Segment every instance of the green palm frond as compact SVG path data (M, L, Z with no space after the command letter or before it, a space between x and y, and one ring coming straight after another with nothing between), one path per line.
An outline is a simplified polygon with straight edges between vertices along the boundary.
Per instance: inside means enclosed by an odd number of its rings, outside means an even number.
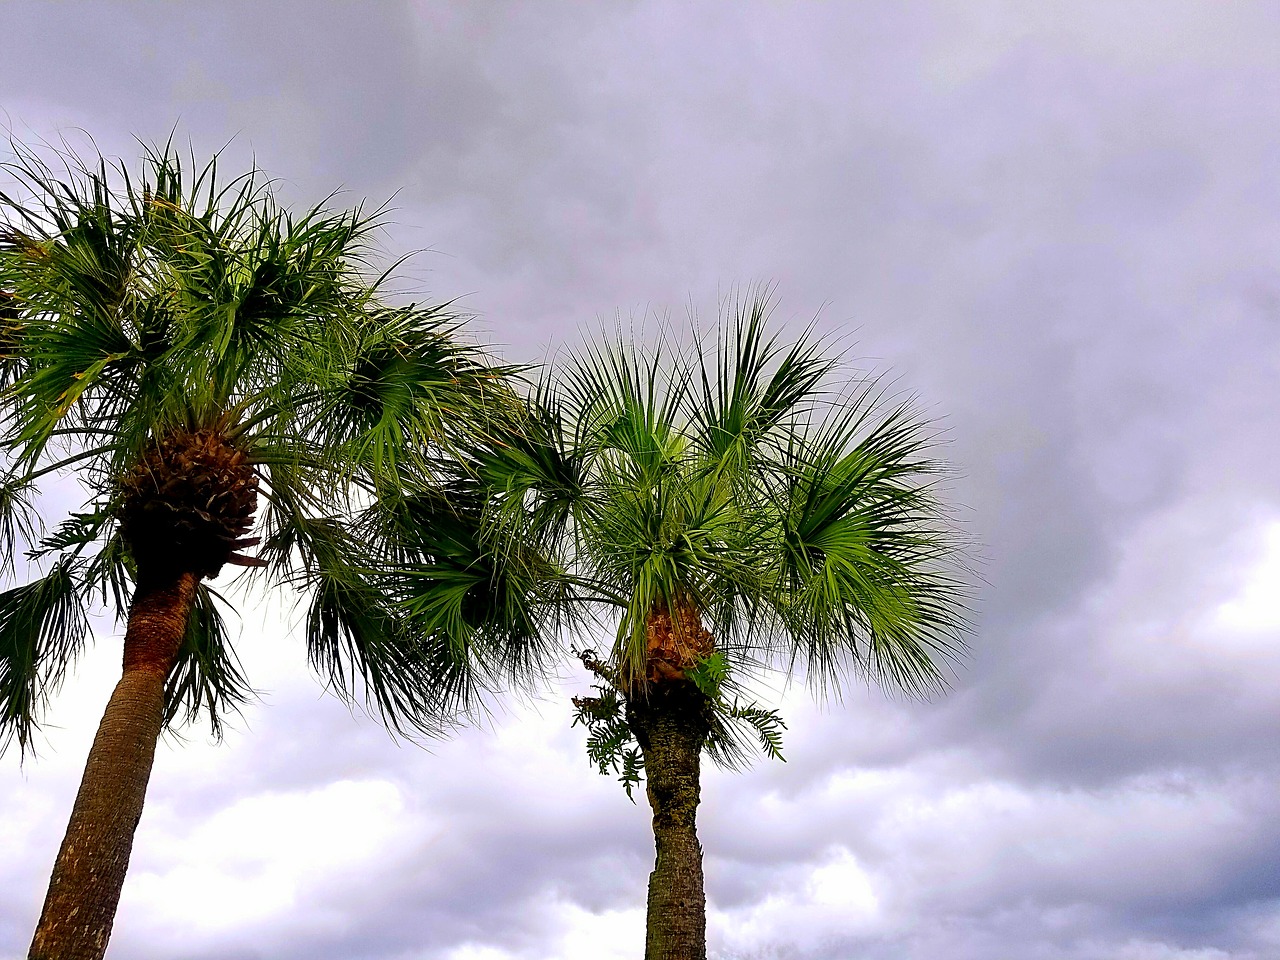
M525 524L525 538L540 537L550 546L558 543L569 530L571 515L582 506L587 455L582 446L562 429L564 421L562 400L545 381L538 384L532 397L514 409L506 420L495 422L486 442L475 444L467 453L475 465L476 479L490 495L489 508L504 514L506 523ZM511 531L500 522L504 535Z
M773 305L771 290L763 289L745 301L732 301L729 320L721 320L714 345L702 344L697 356L699 390L691 391L688 417L696 445L706 458L708 468L742 481L756 460L772 456L789 435L788 428L807 417L825 396L825 384L839 360L822 352L823 343L806 331L788 347L780 343L777 335L767 335L766 324Z
M769 759L786 762L783 753L783 733L787 726L777 710L764 708L756 704L742 704L737 701L727 703L719 702L714 712L706 747L708 756L718 765L728 770L741 770L749 766L758 751Z
M206 585L202 584L197 588L195 601L175 667L168 679L165 692L165 728L195 721L203 714L209 722L211 734L219 740L223 733L226 714L237 712L254 694L232 645L223 614L215 603L223 598Z
M119 163L40 153L11 142L11 160L0 164L0 542L8 574L20 552L53 557L81 591L124 619L137 572L120 520L128 478L167 436L215 434L256 476L258 512L235 521L256 526L234 549L260 544L254 555L231 553L227 562L253 565L256 582L295 587L309 597L308 637L313 662L340 695L363 701L395 727L435 730L451 702L465 700L472 677L449 645L433 650L437 637L409 635L376 570L395 550L350 536L372 501L397 499L406 484L431 483L436 462L456 459L511 423L517 398L509 382L516 370L495 364L461 337L463 318L445 306L394 306L382 301L374 241L386 209L330 210L327 200L295 214L278 203L272 182L256 169L228 179L215 158L202 165L166 145L145 152L140 174ZM222 714L250 694L211 595L201 591L170 688L168 722L177 724L207 712L215 734ZM86 490L86 504L44 533L38 524L45 482L70 472ZM514 591L496 588L490 577L484 596L511 598L507 620L521 631Z
M842 414L814 436L793 446L786 463L789 483L776 549L780 587L775 605L785 624L783 635L792 655L802 657L816 683L830 687L847 660L879 679L913 693L925 693L942 685L941 662L958 660L967 623L964 607L967 590L957 560L964 546L930 487L946 471L927 454L934 441L934 428L907 405L880 406L872 387L857 393Z
M0 574L11 576L14 572L14 563L20 548L30 546L37 540L41 526L41 520L33 501L33 484L21 476L5 474L0 477Z
M380 595L370 588L328 576L317 583L304 630L311 663L338 696L352 704L361 700L371 712L400 734L413 732L438 733L441 713L434 699L448 696L459 686L439 666L422 656L421 649L404 634L393 614L380 604Z
M60 685L81 651L88 629L87 616L69 562L58 562L45 576L25 585L0 592L0 747L16 738L23 753L31 747L31 739L44 706Z
M457 336L460 319L445 307L378 308L349 332L352 340L346 363L322 389L305 422L298 420L293 426L302 436L314 436L327 446L346 447L353 462L367 464L377 475L397 470L405 457L420 466L423 450L459 448L515 402L506 382L516 369L490 364L476 349L465 347Z
M396 732L439 733L442 713L441 704L455 694L457 683L449 674L450 658L422 645L391 609L371 570L361 565L367 555L350 533L331 521L309 523L305 538L308 548L308 570L304 580L311 597L304 628L309 660L337 695L349 702L361 702Z
M412 629L457 662L450 673L462 687L489 687L503 676L526 682L540 677L545 667L553 639L564 625L560 619L572 608L563 600L573 588L535 543L492 537L488 523L489 513L479 485L471 478L457 475L450 483L403 498L393 516L382 506L383 521L399 526L400 574L388 587Z
M672 429L689 380L682 372L682 357L662 342L650 352L635 349L620 337L585 346L578 355L571 356L557 391L567 414L573 419L589 453L615 468L650 483L657 482L670 466L682 440Z

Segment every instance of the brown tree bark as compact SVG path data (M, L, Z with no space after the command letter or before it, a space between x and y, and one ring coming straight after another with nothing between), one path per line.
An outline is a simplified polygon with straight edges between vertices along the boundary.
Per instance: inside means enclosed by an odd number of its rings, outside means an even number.
M176 661L194 599L198 577L190 572L140 577L131 605L125 637L122 676L111 695L93 744L29 953L30 960L99 960L105 952L122 888L162 726L164 685Z
M653 811L656 860L648 888L645 960L706 960L705 896L701 847L696 834L696 813L700 798L700 755L708 734L705 696L688 680L653 684L628 700L627 718L644 755L648 799Z

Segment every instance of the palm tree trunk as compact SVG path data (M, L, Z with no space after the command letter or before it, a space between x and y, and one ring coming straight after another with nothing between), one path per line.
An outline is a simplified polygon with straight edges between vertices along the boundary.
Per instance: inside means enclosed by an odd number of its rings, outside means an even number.
M645 960L706 960L705 897L701 847L696 834L696 813L700 798L700 757L708 732L705 716L705 697L687 680L652 685L647 693L630 698L627 710L628 721L643 752L648 796L652 810L657 862L649 880L647 914Z
M164 686L177 657L192 606L198 577L190 572L165 576L140 576L131 605L125 637L122 675L109 700L93 744L30 950L29 960L99 960L105 952L121 892L162 726Z

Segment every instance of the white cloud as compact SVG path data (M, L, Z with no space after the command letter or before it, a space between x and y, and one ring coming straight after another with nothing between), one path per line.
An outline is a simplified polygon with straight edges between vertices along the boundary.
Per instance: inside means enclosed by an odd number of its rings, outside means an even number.
M775 875L771 892L761 900L724 910L714 908L714 894L708 918L710 943L730 955L781 945L800 951L811 951L832 940L876 932L881 920L875 881L847 848L838 845L829 849L820 862L779 870Z
M288 927L301 898L336 877L374 875L399 842L434 828L408 816L402 795L393 783L374 781L339 781L316 790L257 794L239 799L205 819L193 822L162 800L148 809L147 825L139 831L138 843L149 853L130 878L122 908L146 918L154 933L175 928L212 935L267 925Z
M1280 648L1280 521L1272 521L1254 533L1260 546L1256 559L1243 578L1235 595L1218 606L1212 613L1212 624L1238 637L1242 635L1267 643L1274 649Z

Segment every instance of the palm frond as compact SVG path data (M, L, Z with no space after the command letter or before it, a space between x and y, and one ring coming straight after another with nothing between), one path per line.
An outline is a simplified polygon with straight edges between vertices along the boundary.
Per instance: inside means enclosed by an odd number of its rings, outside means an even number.
M470 690L490 686L503 676L523 683L540 677L564 618L572 608L565 599L573 588L535 542L498 539L491 534L482 487L469 478L459 477L443 488L428 489L400 501L401 572L390 589L414 634L457 664L446 674L456 682L459 703L470 701Z
M16 738L24 754L28 750L41 713L51 696L56 692L81 650L87 633L87 617L69 561L60 561L45 576L28 584L0 593L0 751Z
M266 562L253 573L262 584L294 584L310 596L308 630L312 659L341 696L362 700L395 726L434 728L454 691L469 685L452 648L430 649L427 636L410 636L375 570L396 552L389 544L357 543L347 528L375 498L395 499L408 479L428 478L437 458L454 459L510 421L513 369L496 364L460 336L462 319L445 306L383 304L373 242L386 208L329 209L329 199L295 214L278 203L272 181L256 169L227 178L216 155L206 164L178 152L170 143L147 149L139 172L100 158L87 164L68 151L45 156L15 143L0 188L0 439L5 474L0 489L0 547L9 566L19 548L74 558L78 587L124 614L140 561L121 522L126 478L173 433L213 432L258 476L260 557L229 556L229 562ZM209 711L212 728L249 693L212 597L201 592L170 687L168 723ZM87 504L41 537L29 502L47 476L73 471L87 490ZM510 630L521 630L515 596L491 578L472 589L468 605L507 595ZM227 530L252 523L251 503ZM520 569L515 558L502 561L504 571Z
M176 664L166 681L164 722L166 728L195 721L203 713L209 722L211 734L217 739L222 738L226 714L236 711L252 697L253 693L233 648L224 617L217 604L222 598L204 583L197 587L192 610Z
M457 336L461 318L450 313L447 307L376 308L350 329L351 344L341 368L334 371L303 420L298 419L294 428L301 436L318 438L327 446L346 450L351 461L367 466L375 476L394 476L404 459L418 462L430 450L453 452L484 434L515 400L506 384L516 369L493 364Z
M36 541L41 523L40 517L32 500L32 484L23 477L5 474L0 477L0 574L13 574L16 557L22 546L29 546Z
M454 706L451 700L460 685L451 674L455 662L435 648L420 643L390 606L360 544L334 521L309 522L300 541L306 552L305 586L311 597L304 630L310 662L334 693L350 703L361 702L392 729L402 734L417 733L438 734Z
M697 359L699 390L690 391L689 421L696 444L706 457L711 470L728 473L731 483L741 484L757 459L769 457L787 438L787 428L806 417L824 397L826 380L838 364L838 358L823 353L822 344L808 329L788 346L783 346L776 335L768 335L766 325L773 306L772 290L765 288L730 303L731 320L719 322L715 345L700 344Z
M763 753L766 758L784 762L782 733L786 730L786 724L777 709L767 709L755 704L744 704L734 701L717 703L712 716L711 730L705 748L710 759L722 768L737 771L749 766L756 753Z
M929 484L946 471L929 453L935 442L934 428L906 404L878 408L873 392L864 391L823 431L792 449L787 466L790 483L777 550L781 591L778 604L793 653L804 658L814 682L833 689L836 675L847 660L875 678L917 695L942 686L941 662L958 660L967 623L963 570L958 565L963 545Z
M669 467L681 441L674 427L688 381L682 369L682 356L663 342L650 350L640 350L619 337L588 345L571 358L558 386L561 401L583 437L590 437L591 453L602 456L616 468L632 472L648 483L656 482Z

